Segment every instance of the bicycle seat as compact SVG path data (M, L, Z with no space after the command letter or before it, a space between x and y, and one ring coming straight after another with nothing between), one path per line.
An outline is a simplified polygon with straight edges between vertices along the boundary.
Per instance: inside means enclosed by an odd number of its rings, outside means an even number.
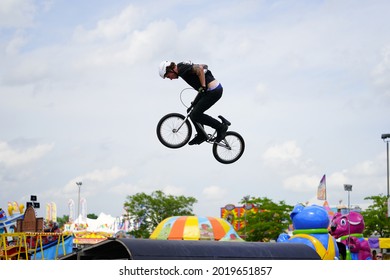
M223 117L224 116L219 115L218 117L221 119L222 123L226 124L228 126L232 125L231 124L228 120Z

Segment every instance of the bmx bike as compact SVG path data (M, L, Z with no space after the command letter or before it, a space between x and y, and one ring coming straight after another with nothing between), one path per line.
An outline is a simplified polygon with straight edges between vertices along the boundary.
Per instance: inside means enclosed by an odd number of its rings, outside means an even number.
M166 147L174 149L181 148L189 142L192 134L192 123L197 126L206 138L205 142L212 144L212 152L215 159L219 162L225 164L230 164L238 160L244 152L245 148L245 143L243 137L237 132L228 130L224 139L219 142L216 142L217 131L215 129L213 133L208 133L201 124L191 121L190 117L189 117L192 111L192 107L188 111L186 116L179 113L170 113L162 117L158 123L156 130L159 141ZM224 124L229 127L232 124L222 116L218 116ZM180 95L183 105L188 108L182 101L182 92L187 89L183 89Z

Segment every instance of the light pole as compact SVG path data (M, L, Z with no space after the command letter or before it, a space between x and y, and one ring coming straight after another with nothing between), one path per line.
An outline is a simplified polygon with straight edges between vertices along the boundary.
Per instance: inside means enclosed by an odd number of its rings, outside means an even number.
M248 202L250 198L250 195L248 195L243 198L245 202L244 208L245 210L244 214L245 224L244 231L245 239L247 238L246 233L247 233L246 229L247 223L247 211L249 210L248 207Z
M352 185L348 184L344 184L344 190L348 192L348 217L347 215L348 219L347 218L348 226L348 236L347 243L349 249L350 230L350 222L349 220L350 216L349 218L350 210L350 193L352 190Z
M389 149L390 134L382 134L381 138L386 142L387 150L387 198L389 199L389 169ZM385 140L388 139L389 139L389 140Z
M389 190L389 148L390 134L382 134L381 137L386 143L387 149L387 205L388 209L387 214L388 214L388 218L390 218L390 200L389 195L390 197Z
M79 218L80 210L80 191L82 183L83 182L76 182L76 183L78 187L78 206L77 219Z
M348 184L344 184L344 190L348 192L348 215L350 211L350 193L352 190L352 185Z

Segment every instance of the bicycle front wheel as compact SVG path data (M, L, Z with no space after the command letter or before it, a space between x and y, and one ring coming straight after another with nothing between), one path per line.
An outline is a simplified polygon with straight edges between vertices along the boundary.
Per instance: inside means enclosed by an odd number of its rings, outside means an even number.
M187 144L190 139L192 132L191 122L182 115L178 113L171 113L164 116L158 123L156 131L159 140L164 146L175 149L182 147Z
M238 160L242 155L245 149L245 144L244 140L242 136L236 132L232 131L228 131L226 134L225 139L217 143L213 143L213 154L216 160L224 164L230 164Z

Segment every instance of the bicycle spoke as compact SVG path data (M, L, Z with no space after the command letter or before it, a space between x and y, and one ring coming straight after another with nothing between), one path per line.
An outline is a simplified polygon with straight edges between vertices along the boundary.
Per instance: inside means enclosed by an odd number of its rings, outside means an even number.
M182 124L182 120L177 118L176 119L172 118L166 121L166 123L163 123L161 130L161 135L164 140L169 143L174 144L178 144L182 142L186 137L188 133L188 131L187 127L183 126L179 131L177 131L178 127Z
M161 119L157 127L157 134L159 139L161 143L170 148L178 148L184 146L188 141L192 133L191 129L190 124L182 115L174 113L165 116Z
M213 147L213 152L216 159L222 163L227 164L232 163L238 160L241 156L242 155L245 148L245 144L243 139L238 133L234 132L229 132L226 136L224 140L223 140L219 143L215 143Z

